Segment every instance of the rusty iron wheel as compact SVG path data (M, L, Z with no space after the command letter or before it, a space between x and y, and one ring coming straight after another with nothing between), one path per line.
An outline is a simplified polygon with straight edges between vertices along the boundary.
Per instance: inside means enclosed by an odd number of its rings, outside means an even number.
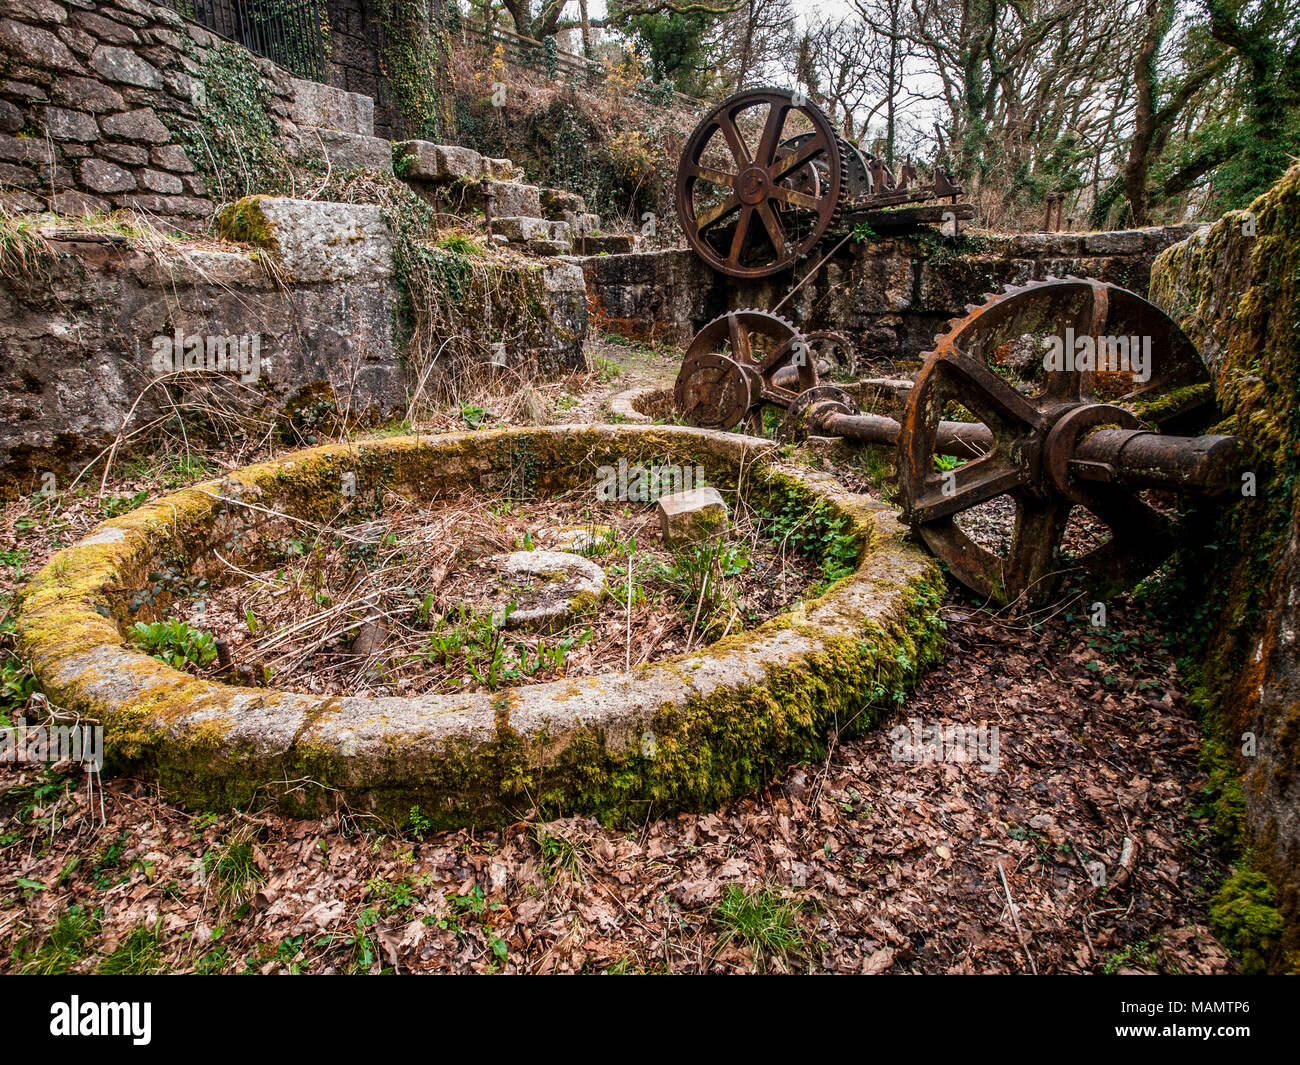
M744 422L750 431L761 432L763 405L787 408L800 393L818 384L817 369L804 338L791 322L777 315L757 309L741 309L725 313L704 326L688 346L674 389L675 408L688 423L701 427L729 429Z
M1078 569L1105 584L1132 583L1166 555L1172 544L1172 522L1129 488L1071 476L1071 455L1080 436L1105 425L1129 429L1141 423L1122 404L1209 379L1192 343L1161 310L1135 294L1106 283L1069 277L1011 287L951 322L926 358L906 404L899 441L899 481L904 507L913 530L967 588L998 603L1040 604L1050 598L1063 569ZM1075 338L1129 337L1150 338L1151 378L1143 383L1134 372L1049 365L1042 353L1053 338L1069 339L1071 329ZM941 421L955 413L984 422L994 437L988 452L976 459L942 471L937 466L936 434ZM958 524L957 517L1004 495L1014 503L1014 522L1005 556L980 545ZM1060 549L1073 506L1081 506L1110 530L1110 539L1064 564Z
M852 341L841 332L830 330L819 330L805 334L805 339L813 355L820 374L841 381L855 380L857 376L857 355L856 348Z
M676 203L680 224L691 247L714 269L730 276L754 278L770 276L788 269L814 249L835 220L848 192L842 143L828 117L806 97L796 104L793 92L777 89L757 89L738 93L714 108L695 128L683 149L676 180Z

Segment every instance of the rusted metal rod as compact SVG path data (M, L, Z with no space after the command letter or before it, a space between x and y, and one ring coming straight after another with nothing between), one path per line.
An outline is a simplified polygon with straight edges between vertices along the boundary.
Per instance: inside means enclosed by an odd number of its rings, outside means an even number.
M819 433L842 436L860 443L896 446L901 428L901 424L889 417L872 414L849 414L832 411L820 416L815 407L810 415L810 425ZM967 458L978 457L988 452L994 445L993 435L985 424L974 422L940 421L936 438L938 450L943 454Z
M1214 496L1236 488L1255 458L1252 448L1242 437L1213 435L1193 437L1167 436L1145 430L1099 428L1080 440L1069 460L1070 473L1083 480L1119 483L1131 488L1160 488L1186 490ZM815 403L807 414L811 434L840 436L860 443L896 447L902 426L893 419L882 415L845 413L839 403ZM995 445L993 432L981 422L940 421L935 434L935 451L940 454L973 459L989 452Z
M1070 473L1083 480L1118 482L1133 488L1146 487L1184 489L1211 496L1240 488L1242 475L1254 464L1255 455L1251 446L1242 436L1206 435L1194 437L1167 436L1144 430L1106 429L1102 428L1079 441L1070 464Z

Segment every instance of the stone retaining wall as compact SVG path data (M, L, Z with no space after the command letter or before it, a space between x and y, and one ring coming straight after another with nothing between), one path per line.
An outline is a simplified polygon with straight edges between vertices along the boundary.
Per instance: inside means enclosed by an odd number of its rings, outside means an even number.
M178 241L140 242L123 235L50 230L48 254L33 254L28 266L0 279L0 493L38 490L44 473L55 473L60 483L113 442L124 425L131 433L184 407L188 433L201 434L209 411L220 411L224 436L237 424L253 439L275 431L290 443L314 443L311 426L343 417L365 425L403 417L413 385L402 359L403 298L394 274L390 235L378 207L268 198L256 224L265 233L262 247L208 250ZM506 336L508 366L530 357L546 367L578 364L586 325L582 270L572 262L553 261L496 267L536 272L537 335ZM178 334L183 337L258 337L260 362L246 374L236 367L215 371L210 366L169 376L159 367L155 345ZM500 325L522 314L502 295L488 317Z
M848 332L868 359L895 360L916 358L945 327L947 320L1007 284L1018 284L1052 275L1076 274L1115 283L1145 294L1152 260L1161 250L1186 237L1195 226L1175 226L1116 232L1003 235L966 237L955 243L932 232L846 244L780 312L806 330L833 329ZM707 321L731 308L773 308L816 260L801 265L794 273L757 281L741 281L713 272L689 249L595 257L584 260L592 327L644 340L684 343Z
M1253 490L1219 512L1217 524L1195 543L1185 545L1178 597L1193 601L1203 592L1203 609L1190 620L1191 638L1208 636L1197 685L1206 726L1205 760L1211 771L1210 794L1218 794L1215 829L1241 852L1241 866L1211 910L1218 935L1241 955L1244 969L1300 972L1300 641L1300 367L1296 331L1300 318L1300 165L1243 211L1235 211L1163 254L1153 267L1152 298L1177 320L1197 344L1214 377L1222 421L1214 431L1244 435L1261 454ZM1275 928L1274 904L1286 924Z
M212 196L194 145L205 143L200 111L206 103L203 64L217 39L167 8L135 0L0 0L0 204L21 211L51 210L67 216L129 207L181 228L194 228L212 214ZM293 93L290 77L269 61L248 55L248 72L262 81L272 114L291 132L288 105Z

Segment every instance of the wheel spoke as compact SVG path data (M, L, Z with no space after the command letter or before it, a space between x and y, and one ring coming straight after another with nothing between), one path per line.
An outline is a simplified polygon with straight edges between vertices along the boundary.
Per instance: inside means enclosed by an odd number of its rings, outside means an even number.
M820 210L821 202L819 198L791 189L777 186L770 191L770 199L792 206L802 207L810 211L816 212Z
M753 363L753 353L748 331L733 312L727 316L728 337L731 349L731 357L738 362L748 364Z
M774 251L779 258L786 253L787 238L785 231L777 214L769 201L762 201L756 208L771 241Z
M1021 499L1018 504L1012 543L1004 571L1005 592L1008 599L1024 594L1031 603L1045 599L1053 589L1053 582L1047 578L1056 570L1057 553L1068 518L1070 503L1059 500L1046 501Z
M725 114L718 117L718 129L722 134L740 171L751 165L752 159L741 135L735 124L735 118L733 114Z
M717 205L697 214L695 220L697 232L702 232L714 225L741 206L739 198L732 194L727 197Z
M913 521L925 523L969 509L1025 483L1026 477L1023 470L1000 459L984 458L967 464L952 471L937 480L927 482L925 494L912 502L910 511Z
M783 100L778 103L771 104L754 160L757 165L771 169L774 163L786 117L791 105Z
M731 189L734 189L738 175L696 163L688 163L687 168L688 175L704 181Z
M738 218L736 228L728 254L728 264L737 267L741 265L741 257L747 245L749 231L753 220L754 210L752 206L744 205Z
M798 169L825 150L825 145L821 137L811 139L807 144L802 145L796 150L776 160L771 167L770 176L774 184L790 173Z
M954 348L940 356L943 365L975 387L978 392L973 397L968 390L962 390L964 404L980 413L993 413L1036 430L1046 430L1047 424L1044 415L1026 398L980 361ZM978 407L985 406L979 401L987 401L987 409L980 411Z

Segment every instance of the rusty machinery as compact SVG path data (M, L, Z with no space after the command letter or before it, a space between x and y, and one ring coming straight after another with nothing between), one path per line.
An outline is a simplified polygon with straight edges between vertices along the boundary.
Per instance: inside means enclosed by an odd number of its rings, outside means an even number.
M916 536L970 589L1000 603L1049 599L1063 568L1083 571L1109 585L1132 584L1168 554L1176 534L1176 516L1147 495L1149 488L1218 497L1234 490L1255 456L1239 437L1167 435L1171 425L1193 423L1209 403L1208 374L1190 340L1160 309L1134 293L1107 283L1070 277L1011 287L950 322L912 384L898 418L862 412L850 392L820 379L826 363L796 355L808 345L790 323L760 311L737 311L711 322L687 354L674 391L678 410L692 423L719 428L756 425L766 404L785 408L783 437L827 436L897 448L899 501ZM1010 533L1001 552L971 527L968 519L989 505ZM1093 362L1045 358L1054 338L1088 338ZM1061 557L1075 508L1083 510L1068 543L1068 567Z
M688 346L674 389L675 406L686 420L706 428L762 430L764 409L785 408L783 437L824 436L896 448L900 500L914 532L967 587L998 602L1041 601L1052 595L1066 546L1074 568L1111 583L1132 583L1172 548L1177 525L1168 507L1154 504L1149 489L1222 496L1236 485L1254 455L1240 437L1169 435L1198 421L1190 406L1211 407L1208 375L1191 341L1161 310L1134 293L1102 282L1070 277L1011 287L948 323L913 382L877 382L907 396L897 418L861 412L852 394L826 378L844 383L858 372L853 344L835 331L802 335L792 322L759 308L730 311L708 323ZM923 187L909 165L895 178L882 163L841 140L827 117L805 97L785 90L763 89L739 93L711 110L684 145L677 177L677 211L688 241L707 264L728 276L760 279L790 268L844 223L913 224L971 216L971 206L954 202L963 189L939 168ZM1079 364L1073 358L1079 337L1091 346L1095 360ZM988 533L989 506L1004 541L996 551ZM1063 358L1045 361L1043 348L1055 337ZM927 199L951 199L942 206L905 207Z
M759 278L781 273L809 254L828 234L863 220L873 225L904 224L973 216L973 206L955 202L964 189L939 167L928 184L919 184L916 168L906 163L895 176L882 161L841 139L827 116L802 94L772 88L740 92L712 109L696 127L684 146L677 174L676 199L678 217L689 244L712 268L732 277ZM908 208L909 204L936 199L950 199L950 205Z

